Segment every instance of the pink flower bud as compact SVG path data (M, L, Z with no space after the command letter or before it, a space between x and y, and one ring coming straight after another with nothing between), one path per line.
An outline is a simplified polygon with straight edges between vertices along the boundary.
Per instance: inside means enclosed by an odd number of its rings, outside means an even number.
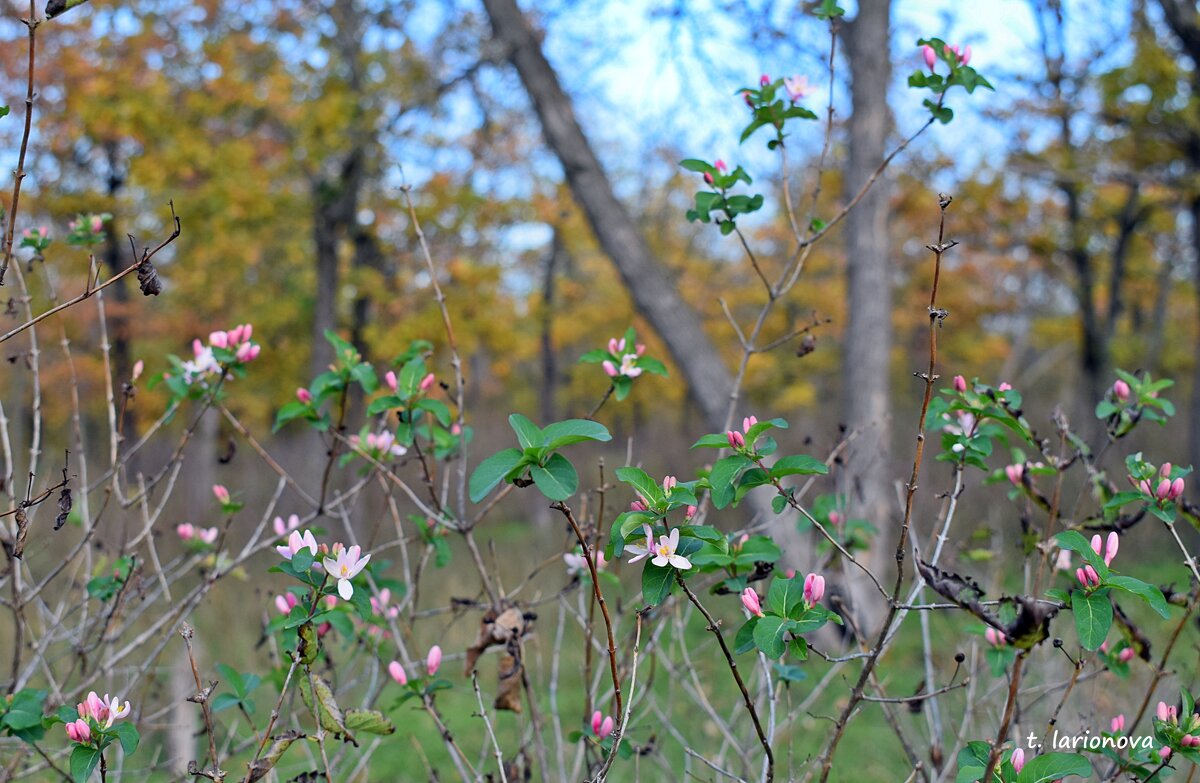
M295 393L297 400L306 405L311 404L313 398L311 392L307 389L303 387L298 387Z
M956 375L953 380L954 389L958 392L966 392L967 386L965 379L962 375Z
M228 504L230 501L230 494L228 490L225 486L216 483L212 488L212 492L218 501L223 504Z
M1118 661L1122 663L1126 663L1132 659L1135 655L1134 649L1130 647L1127 647L1122 649L1118 656Z
M136 382L140 377L144 370L144 361L139 359L135 363L132 370L132 376L131 380Z
M825 588L825 580L823 576L815 573L811 573L806 576L803 592L804 599L808 604L813 605L819 603L824 594Z
M89 725L85 719L81 718L73 722L65 725L66 732L68 736L72 741L80 743L85 743L89 741L91 737L91 730Z
M421 391L427 391L435 385L435 373L428 373L421 381L419 387Z
M385 383L392 392L396 392L398 389L398 382L396 374L394 371L388 371L384 377Z
M1106 565L1110 565L1117 553L1119 548L1119 536L1116 531L1111 531L1107 538L1104 559Z
M630 511L639 512L648 510L646 504L640 500L636 500L630 503Z
M1172 471L1172 463L1166 462L1160 467L1159 472L1159 476L1162 478L1169 478Z
M1115 734L1122 732L1124 730L1125 722L1125 718L1123 714L1119 714L1111 720L1111 731Z
M713 186L715 183L714 178L710 172L704 172L703 178L707 185Z
M1162 701L1157 703L1156 712L1156 716L1159 721L1166 722L1168 719L1169 714L1167 705Z
M611 377L615 377L618 375L618 371L613 362L609 360L602 361L602 366L607 375Z
M663 490L668 493L672 491L677 485L677 478L669 475L664 477L662 484Z
M843 521L843 516L840 512L836 511L831 511L829 514L829 521L831 525L836 526L840 526L844 520Z
M606 716L603 721L600 728L599 735L601 737L606 737L612 734L615 726L614 719L610 716Z
M1085 565L1083 568L1088 578L1090 584L1097 587L1101 581L1097 573L1091 565Z
M759 422L755 416L750 416L743 419L743 432L748 434L751 428Z
M1119 401L1123 402L1127 401L1131 394L1131 390L1128 384L1123 380L1118 379L1112 386L1112 393Z
M1167 479L1162 479L1158 485L1154 496L1159 500L1164 500L1169 497L1171 490L1171 481Z
M442 651L439 645L434 645L428 652L426 660L426 668L429 676L434 676L439 668L442 658Z
M988 627L985 632L985 639L993 646L1001 646L1007 644L1007 638L1004 633L993 628Z
M1102 557L1102 540L1100 534L1095 534L1090 541L1090 545L1095 554Z
M1013 752L1010 761L1015 771L1019 773L1025 765L1025 754L1023 748L1016 748Z
M932 70L934 67L937 59L935 51L928 45L924 45L922 48L922 54L927 67Z
M754 102L751 93L748 91L743 91L743 98L746 105L752 108L754 107Z
M1183 494L1185 487L1185 483L1183 477L1178 477L1172 482L1170 492L1168 496L1169 500L1176 500Z
M727 432L727 438L730 445L735 448L745 447L745 440L743 434L732 430Z
M688 505L685 512L685 518L690 521L696 514L698 510L697 507L693 505Z
M91 232L97 234L101 232L103 228L103 219L99 216L91 216L89 225Z
M968 44L964 49L960 57L960 60L963 65L967 65L971 58L971 48Z
M714 166L719 172L724 173L728 170L725 162L721 159L717 159L714 163Z
M229 338L228 333L221 331L215 331L209 334L209 343L214 347L225 349L229 346Z
M191 540L195 535L195 529L193 525L189 523L178 524L176 528L177 535L181 540L186 541Z
M1024 464L1019 463L1010 465L1005 468L1005 472L1010 482L1015 486L1021 486L1024 470Z
M1009 383L1005 382L1001 382L998 387L998 391L1003 392L1010 391L1013 387Z
M38 227L37 231L38 235L41 239L45 239L48 235L48 227L43 225Z
M594 734L599 736L603 721L603 713L597 710L593 714L591 720L591 727Z
M753 615L761 617L764 615L761 608L761 603L759 597L753 588L747 586L741 594L741 600L745 608Z
M638 343L635 347L636 356L641 357L644 353L646 348L645 344Z
M291 608L297 605L297 599L293 594L288 593L284 595L277 595L274 600L275 606L280 613L285 615L289 614Z
M403 667L399 662L394 660L388 664L388 673L397 684L402 685L406 685L408 681L406 673Z
M1167 760L1171 755L1171 750L1168 746L1164 746L1159 749L1158 754L1163 761Z
M1153 497L1154 493L1148 480L1141 480L1137 485L1140 490L1147 496Z
M769 85L771 80L767 74L763 74L760 78L759 82L761 87L765 87Z

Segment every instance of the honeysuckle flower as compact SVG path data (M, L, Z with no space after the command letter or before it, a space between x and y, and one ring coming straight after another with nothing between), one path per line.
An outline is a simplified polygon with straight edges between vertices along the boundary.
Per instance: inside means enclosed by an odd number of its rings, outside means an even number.
M1015 771L1019 773L1025 765L1025 754L1023 749L1018 747L1013 752L1010 761Z
M273 529L276 535L281 536L285 536L293 530L297 529L300 524L300 519L298 515L293 513L288 517L286 521L280 516L276 516L273 521Z
M1055 570L1070 571L1071 559L1070 551L1065 549L1060 549L1055 562Z
M214 347L225 349L229 347L230 342L228 333L224 331L215 331L210 333L208 340L210 345Z
M648 509L646 504L643 500L639 499L630 503L630 511L636 512L645 511L649 510Z
M311 531L305 531L293 530L290 535L286 544L276 546L277 551L284 559L289 560L299 551L307 549L314 558L318 555L318 545Z
M91 215L89 221L89 227L92 233L100 233L103 227L103 219L97 215Z
M219 529L216 527L212 527L208 528L196 528L196 537L205 544L210 546L215 543L219 535Z
M429 651L426 658L426 668L429 676L434 676L440 666L442 658L442 651L439 645L434 645Z
M806 576L804 584L803 594L805 602L811 606L819 603L824 594L825 588L825 580L823 576L815 573L811 573Z
M229 504L231 497L229 491L225 486L218 484L212 486L212 491L217 500L223 505Z
M690 561L685 557L677 553L679 538L679 528L673 528L668 535L660 536L658 544L654 548L654 557L651 562L656 566L665 567L669 565L681 570L686 570L692 567Z
M419 385L420 391L427 391L434 386L436 379L434 373L428 373L421 381Z
M257 344L247 342L240 345L236 351L235 358L241 362L248 362L256 359L259 355L261 350L261 346Z
M308 405L312 403L313 397L310 391L306 388L302 387L298 387L296 390L295 395L298 401L305 405Z
M1172 481L1170 490L1168 494L1168 499L1173 501L1179 498L1183 494L1185 487L1185 483L1183 477L1178 477Z
M1119 714L1111 719L1111 730L1113 734L1119 733L1124 731L1125 723L1125 717L1123 714Z
M740 448L745 446L745 440L743 434L735 430L731 430L727 432L727 439L731 446L735 448Z
M1182 737L1180 741L1181 744L1186 747L1200 747L1200 736L1190 735L1190 734Z
M690 520L697 514L698 510L697 506L693 505L687 505L685 512L685 520Z
M784 78L784 86L790 100L795 103L810 95L815 92L815 88L809 84L807 76L803 75L798 75Z
M615 356L624 352L626 344L626 340L623 337L618 340L618 338L610 338L608 345L609 353Z
M985 632L985 639L993 646L1002 646L1007 644L1008 640L1006 635L1002 631L989 627Z
M598 710L593 713L591 720L591 727L594 734L599 735L603 720L603 713Z
M1157 703L1156 712L1156 716L1159 721L1163 722L1167 722L1169 717L1169 708L1163 700Z
M615 727L615 723L612 716L606 716L602 722L598 734L601 737L606 737L612 734Z
M86 720L81 718L65 724L65 730L67 735L71 741L82 744L89 742L91 738L91 730L89 725Z
M922 48L922 55L927 67L932 70L936 63L937 58L936 53L932 47L928 45L924 45Z
M1005 382L1001 382L998 387L998 392L1005 392L1010 390L1013 388L1009 383Z
M741 592L741 600L745 608L753 615L760 617L764 616L759 597L753 588L747 587Z
M609 360L604 360L602 363L602 367L607 375L610 377L616 377L619 373L613 362Z
M1101 535L1095 534L1092 538L1090 544L1092 549L1097 555L1102 556L1106 565L1110 565L1118 550L1119 546L1119 536L1115 531L1111 531L1108 536L1103 552L1101 546Z
M177 525L176 532L179 538L184 541L189 541L195 537L195 527L189 523L184 523Z
M956 375L953 380L953 385L956 392L965 392L967 388L966 382L964 376L960 375Z
M108 715L108 708L107 699L103 700L97 695L95 691L90 691L88 695L83 702L77 704L77 711L80 718L88 719L89 718L97 722L101 722L107 719Z
M284 594L275 596L274 603L277 609L281 614L286 615L290 613L291 609L298 605L298 598L293 594L289 592Z
M398 380L395 372L390 370L385 374L384 378L386 386L394 393L398 391Z
M136 382L141 376L143 374L145 365L143 360L139 359L133 365L131 376L131 381Z
M581 573L587 568L587 560L584 555L572 552L563 554L563 559L569 575L573 575ZM596 551L595 565L598 571L603 569L607 566L608 562L603 552Z
M1121 650L1117 657L1119 662L1126 663L1132 659L1135 655L1134 649L1130 647L1126 647Z
M645 545L629 544L625 547L625 551L635 554L628 562L631 564L639 561L647 557L654 551L653 532L651 528L648 524L644 524L643 529L645 533Z
M1024 472L1024 463L1017 463L1009 465L1005 468L1005 472L1010 482L1015 486L1021 486Z
M387 667L389 674L395 682L401 685L406 685L408 681L406 673L402 665L398 661L392 660Z
M1155 493L1155 497L1160 500L1165 500L1169 498L1172 488L1170 479L1162 479L1158 485Z
M765 87L770 84L770 77L765 73L761 75L759 82L761 87Z
M622 362L619 370L619 374L632 378L637 377L643 373L643 369L636 366L636 362L639 357L638 353L627 353L622 356Z
M974 432L977 422L976 417L971 413L967 411L958 411L953 420L950 414L943 414L943 418L948 421L952 421L957 420L957 423L946 424L943 429L946 433L954 435L970 435Z
M1162 760L1166 760L1170 757L1172 752L1170 748L1166 746L1164 746L1159 749L1158 754Z
M714 162L714 166L721 174L726 173L727 169L726 163L722 159L718 159ZM640 349L644 347L639 345L639 354L642 353Z
M972 53L970 45L966 45L962 53L959 58L961 63L964 65L967 65L971 59Z
M743 433L749 434L750 429L759 422L754 415L743 418Z
M669 475L664 477L662 484L664 492L669 493L677 486L677 477Z
M1098 586L1101 581L1096 571L1089 565L1084 565L1075 571L1077 579L1082 586L1086 588L1091 587Z
M391 592L389 588L384 588L379 591L377 595L370 598L370 603L373 613L389 619L393 619L397 617L399 613L399 607L390 605Z
M1123 380L1118 379L1112 386L1112 393L1119 401L1124 402L1129 399L1131 392L1129 385Z
M350 600L353 593L353 587L350 580L359 574L370 560L371 555L361 556L361 549L357 544L337 552L335 558L326 558L323 565L330 577L337 580L337 590L343 600Z

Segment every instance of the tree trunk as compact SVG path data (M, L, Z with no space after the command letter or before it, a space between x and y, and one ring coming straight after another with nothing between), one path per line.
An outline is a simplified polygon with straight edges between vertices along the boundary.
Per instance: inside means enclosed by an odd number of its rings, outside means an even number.
M1192 393L1189 417L1190 426L1189 433L1189 456L1191 465L1200 467L1200 360L1194 360L1192 380ZM1200 324L1200 195L1191 198L1190 207L1192 229L1194 282L1198 324ZM1193 489L1193 499L1198 496Z
M667 346L710 430L726 429L734 380L704 330L699 316L683 299L651 252L631 215L616 197L610 182L574 115L572 104L540 47L540 42L514 0L483 0L496 39L507 47L507 57L514 66L530 98L540 123L546 141L561 163L568 186L583 211L603 251L613 261L639 313L643 315Z
M540 340L542 372L542 380L540 397L542 425L557 420L555 399L558 382L558 364L553 342L553 313L557 274L566 253L566 249L559 230L555 229L550 250L546 258L543 270L542 293L541 332Z
M133 362L130 347L132 336L129 314L130 306L127 279L121 279L111 286L112 303L107 310L114 390L119 412L122 385L131 379ZM124 247L124 237L118 238L116 222L117 218L118 196L125 182L125 177L122 171L116 144L110 143L105 145L108 170L106 184L107 201L113 211L113 217L105 227L102 259L112 276L126 269L126 264L122 259ZM121 432L127 443L137 439L135 416L131 410L127 410L121 423Z
M850 515L871 521L880 531L871 556L875 568L885 567L897 527L897 502L891 486L896 473L891 462L890 380L891 317L890 246L888 231L889 182L880 180L846 218L847 286L847 323L842 350L844 423L858 433L848 448L844 478ZM845 194L856 193L884 158L892 121L887 96L891 75L889 52L890 0L861 0L857 17L848 24L844 37L851 74L852 115L849 121L849 149L844 182ZM858 614L872 626L870 585L853 585L850 595Z

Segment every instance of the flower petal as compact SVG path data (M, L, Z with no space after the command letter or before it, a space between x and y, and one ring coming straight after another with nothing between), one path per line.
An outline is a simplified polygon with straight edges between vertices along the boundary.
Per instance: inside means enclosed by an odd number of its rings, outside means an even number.
M338 594L345 600L350 600L353 593L353 588L351 582L346 579L340 579L338 582Z

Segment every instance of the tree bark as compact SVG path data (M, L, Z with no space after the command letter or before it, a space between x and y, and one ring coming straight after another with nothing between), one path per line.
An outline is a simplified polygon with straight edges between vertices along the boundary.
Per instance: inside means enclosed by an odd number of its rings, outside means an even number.
M574 115L572 103L543 53L537 36L514 0L482 0L496 39L503 44L530 98L546 141L561 163L568 186L583 211L603 251L613 261L637 309L659 335L687 383L690 394L712 430L726 429L734 380L704 330L700 318L679 293L650 250L631 215L616 197L610 182Z
M848 448L844 478L850 514L868 520L880 530L872 556L875 566L885 566L887 550L893 546L898 506L890 485L896 474L891 463L890 352L892 342L890 261L891 245L888 233L889 182L881 179L846 218L847 256L847 322L842 350L844 423L858 433ZM857 17L848 24L844 35L851 76L852 115L849 121L849 146L843 192L851 196L867 181L883 158L893 122L886 96L891 77L890 48L890 0L861 0ZM852 589L852 597L865 618L869 586L862 584L863 590Z
M563 266L566 253L566 246L557 227L554 232L551 247L544 262L542 286L542 301L540 347L542 370L542 381L540 393L541 416L543 424L557 420L556 392L558 384L558 363L553 338L553 312L558 270Z

